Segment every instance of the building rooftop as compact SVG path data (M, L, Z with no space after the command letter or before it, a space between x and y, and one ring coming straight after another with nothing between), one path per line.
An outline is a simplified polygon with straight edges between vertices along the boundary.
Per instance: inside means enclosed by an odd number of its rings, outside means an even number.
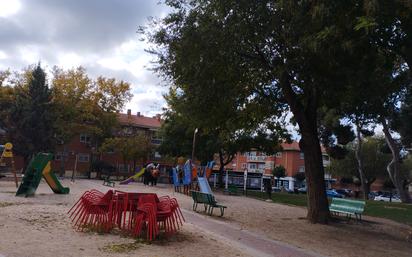
M281 145L284 151L300 151L299 142L295 141L293 141L293 142L289 144L290 143L282 143ZM326 150L324 146L322 145L321 144L321 149L322 153L326 153Z
M162 120L160 119L160 115L158 115L154 117L148 117L141 115L139 111L137 114L132 114L128 109L128 113L118 113L118 120L121 125L128 125L147 128L158 129L162 126L161 125Z

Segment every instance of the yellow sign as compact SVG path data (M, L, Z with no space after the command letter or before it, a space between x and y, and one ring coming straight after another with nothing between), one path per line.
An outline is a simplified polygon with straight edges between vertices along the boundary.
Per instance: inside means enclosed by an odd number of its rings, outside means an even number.
M5 150L12 150L13 146L11 143L7 143L3 146L5 146Z
M3 152L1 157L4 158L12 158L13 156L13 154L11 150L12 150L13 146L11 143L6 143L5 146L5 148Z

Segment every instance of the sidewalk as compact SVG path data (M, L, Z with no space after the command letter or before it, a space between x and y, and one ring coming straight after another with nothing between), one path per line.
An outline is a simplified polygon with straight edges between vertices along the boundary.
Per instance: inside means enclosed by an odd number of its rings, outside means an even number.
M182 209L186 221L201 229L206 232L210 233L227 241L228 241L240 250L253 256L266 257L306 257L321 256L312 252L308 252L302 249L277 241L265 238L264 236L242 229L236 226L216 220L208 216L198 214L188 210Z

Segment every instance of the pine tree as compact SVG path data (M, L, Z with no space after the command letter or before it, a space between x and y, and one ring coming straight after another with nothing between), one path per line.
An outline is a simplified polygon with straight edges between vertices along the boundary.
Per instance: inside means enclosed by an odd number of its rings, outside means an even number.
M23 156L26 161L34 154L38 152L44 152L51 151L53 147L53 110L51 102L51 91L47 84L46 75L39 63L33 70L29 72L26 80L23 84L18 86L16 100L11 108L10 121L12 125L9 136L15 146L16 153Z

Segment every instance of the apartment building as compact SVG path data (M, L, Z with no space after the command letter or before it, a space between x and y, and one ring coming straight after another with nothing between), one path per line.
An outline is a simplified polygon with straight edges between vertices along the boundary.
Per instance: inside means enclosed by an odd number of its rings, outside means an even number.
M304 157L304 153L300 150L298 142L295 141L291 143L282 143L282 150L274 155L267 155L264 153L257 151L251 151L243 153L238 153L231 163L226 166L226 169L233 171L253 173L260 173L264 176L272 175L272 170L277 166L283 166L286 171L285 177L281 178L275 178L276 186L281 187L281 186L293 190L297 180L293 177L298 173L305 173ZM322 146L323 160L323 165L325 166L329 165L330 160L324 148ZM324 178L331 181L331 176L327 173Z
M119 153L112 152L104 153L98 153L96 147L93 145L91 135L85 133L81 133L72 139L70 143L63 146L57 146L55 159L52 164L54 170L59 170L59 168L62 164L62 159L64 156L64 164L66 172L66 176L70 176L72 171L76 171L76 175L81 176L85 176L89 172L92 161L98 159L116 168L117 172L126 175L134 174L135 172L134 167L143 165L140 163L133 163L133 161L128 161L125 163L122 157ZM139 112L132 114L131 110L127 110L127 113L118 113L117 117L120 128L114 132L114 135L120 137L129 137L142 134L149 138L150 138L152 145L156 148L162 142L158 135L158 131L161 126L161 122L160 115L149 117L144 116ZM155 152L153 156L147 156L152 160L161 161L160 156Z

